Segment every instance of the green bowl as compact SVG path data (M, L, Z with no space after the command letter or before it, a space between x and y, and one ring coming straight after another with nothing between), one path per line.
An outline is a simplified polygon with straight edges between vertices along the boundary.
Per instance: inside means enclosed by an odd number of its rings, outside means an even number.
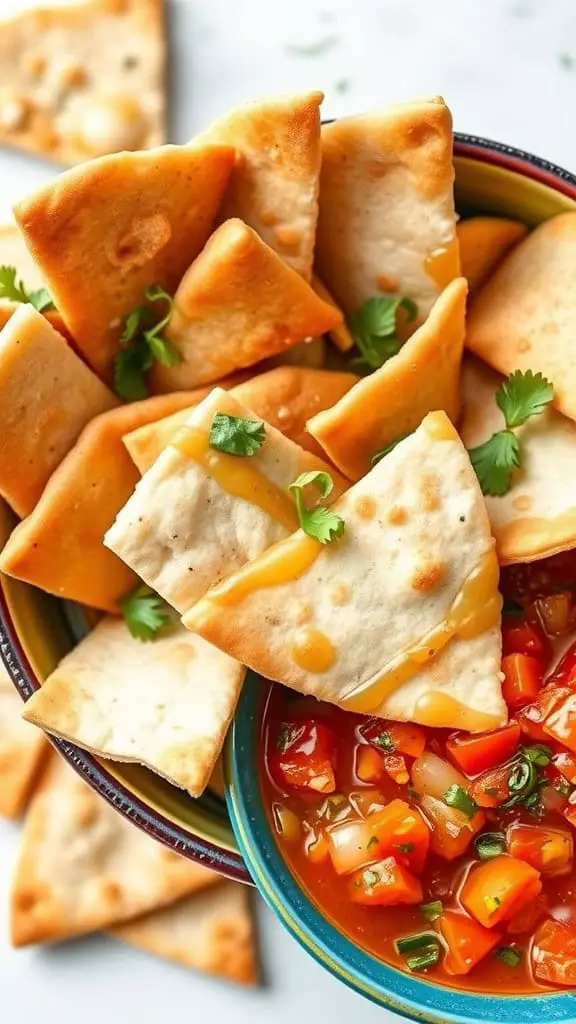
M200 799L194 800L143 767L99 759L65 742L54 740L55 745L85 779L129 819L172 848L233 878L250 882L250 876L237 846L223 802L215 792L209 791ZM456 201L459 214L485 213L507 215L533 226L558 213L576 209L576 177L538 158L498 143L458 134L455 141ZM89 626L91 621L84 611L7 577L0 579L0 653L22 697L27 700ZM15 522L8 510L0 505L0 544L4 543Z

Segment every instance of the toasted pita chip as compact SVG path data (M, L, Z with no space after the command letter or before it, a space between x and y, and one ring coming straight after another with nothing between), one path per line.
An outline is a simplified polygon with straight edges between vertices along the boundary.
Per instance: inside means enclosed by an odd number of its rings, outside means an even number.
M0 493L20 516L28 515L35 507L51 475L74 444L82 430L93 417L116 406L119 402L112 393L81 360L41 314L28 304L21 304L0 333Z
M482 730L504 723L507 714L500 690L500 596L498 592L498 566L483 498L467 453L445 413L435 412L332 506L346 524L342 538L325 547L300 531L273 547L211 591L183 617L184 624L264 676L354 711L437 726Z
M218 379L233 371L254 364L267 357L283 352L304 340L337 326L341 318L337 310L320 299L309 286L266 245L253 230L239 220L228 220L216 231L182 280L175 297L175 309L165 334L180 352L183 360L173 367L155 365L152 374L154 389L162 391L193 387Z
M466 346L494 368L507 375L516 369L542 372L554 385L554 402L559 411L576 420L576 351L574 347L576 332L576 306L573 301L574 267L576 260L576 213L564 213L540 225L508 256L472 303L467 325Z
M60 597L68 598L105 611L117 611L121 599L138 582L133 573L103 545L104 534L131 493L140 477L122 442L123 435L130 430L159 418L176 409L189 406L192 394L184 393L157 397L115 409L96 418L88 425L75 445L50 479L32 514L15 528L0 556L0 570ZM45 380L45 370L33 382ZM36 440L34 454L43 449Z
M204 791L222 746L227 729L235 709L245 674L244 667L176 623L150 645L132 637L124 620L106 616L62 661L26 705L25 716L27 721L103 757L142 764L197 797Z
M17 818L22 812L26 804L48 748L47 740L39 730L33 728L22 719L22 701L6 671L0 662L0 815L9 818Z
M16 224L7 224L0 227L0 266L12 266L17 269L18 277L22 279L29 290L40 289L44 283L39 269L25 244L23 237Z
M459 222L456 229L460 252L461 274L468 280L470 296L476 294L490 276L509 253L528 234L528 228L521 222L500 217L490 217L478 216Z
M0 142L67 164L77 163L92 157L120 150L141 149L159 145L165 140L163 71L165 52L162 0L94 0L82 4L24 11L0 25Z
M310 369L320 369L325 365L327 345L324 336L308 339L277 355L264 360L257 367L261 372L265 372L276 367L285 365L298 366Z
M173 852L138 829L87 785L60 756L53 754L47 771L31 802L24 826L12 893L11 920L11 942L18 947L36 943L60 941L76 935L106 927L166 905L215 883L218 877L215 873Z
M319 276L347 315L357 310L365 300L380 293L411 297L416 302L420 321L424 320L441 291L459 272L453 193L452 134L451 114L442 99L436 98L395 105L379 113L340 119L322 127L322 161L319 216L316 249L316 265Z
M328 469L327 465L265 423L265 443L248 459L225 454L209 446L210 430L215 412L255 420L254 413L229 393L216 388L192 413L184 426L143 477L105 537L105 544L178 611L184 611L212 585L298 527L295 502L287 487L303 471ZM338 494L344 482L337 476L334 493Z
M111 929L112 936L145 951L183 965L227 980L250 985L258 984L257 956L253 920L250 907L250 895L248 887L233 881L223 881L209 891L186 898L162 910Z
M343 319L341 325L330 331L328 335L338 349L344 352L349 351L354 345L354 341L342 314ZM325 301L334 306L338 309L337 304L328 290L316 274L312 279L312 286L317 295ZM343 311L339 310L340 314Z
M305 449L321 457L324 451L306 429L307 420L321 409L328 408L340 399L359 379L353 374L324 371L293 367L280 367L252 378L233 389L233 396L254 413ZM140 428L126 435L123 440L134 462L141 473L148 470L192 413L191 407L155 423Z
M268 245L290 266L307 280L311 278L318 209L318 194L321 157L320 128L320 105L324 97L321 92L313 91L302 95L279 97L247 103L234 109L202 133L199 140L233 146L236 151L236 163L227 191L223 208L223 217L238 217L253 228Z
M233 150L222 147L167 146L150 152L125 153L99 158L59 176L16 207L16 217L56 304L86 360L100 374L110 381L124 316L142 304L147 287L155 282L173 294L183 275L208 238L233 162Z
M515 432L522 442L522 467L514 471L511 489L501 497L484 497L501 565L532 561L576 547L576 479L573 472L576 461L576 424L548 406L540 415L529 420ZM489 439L493 433L504 428L503 416L495 401L495 394L502 378L470 355L465 362L463 377L464 397L464 413L460 432L466 447L472 448Z
M437 301L426 321L404 345L398 354L387 361L380 369L361 380L337 402L335 406L319 413L308 424L308 430L318 441L331 461L352 480L356 480L370 469L373 457L388 445L415 429L427 413L439 409L445 411L453 422L457 420L460 404L460 369L464 340L467 284L464 278L458 278L447 287Z

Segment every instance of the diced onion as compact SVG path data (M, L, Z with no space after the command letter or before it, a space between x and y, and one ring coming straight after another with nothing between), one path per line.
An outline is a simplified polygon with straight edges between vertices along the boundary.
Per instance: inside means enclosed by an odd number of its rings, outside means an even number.
M469 783L462 774L446 761L431 752L427 751L416 759L412 767L412 783L414 788L419 795L426 795L441 799L451 786L458 785L467 792L469 788Z
M572 596L568 593L560 593L538 598L534 603L535 609L546 633L550 636L558 636L567 632L571 626Z
M288 808L276 802L273 806L273 814L274 824L277 832L285 841L290 843L299 841L301 834L301 822L295 813Z

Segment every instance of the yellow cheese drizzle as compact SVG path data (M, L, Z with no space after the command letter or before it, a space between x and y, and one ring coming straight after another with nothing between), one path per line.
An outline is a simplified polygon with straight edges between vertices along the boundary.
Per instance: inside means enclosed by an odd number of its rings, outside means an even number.
M300 630L297 634L291 648L292 657L296 664L305 671L313 673L322 673L326 671L333 665L336 655L335 649L329 638L319 630L310 628Z
M415 704L414 720L419 723L431 727L444 727L449 722L453 728L458 728L468 731L489 731L504 724L502 717L490 714L468 707L449 694L433 691L422 695Z

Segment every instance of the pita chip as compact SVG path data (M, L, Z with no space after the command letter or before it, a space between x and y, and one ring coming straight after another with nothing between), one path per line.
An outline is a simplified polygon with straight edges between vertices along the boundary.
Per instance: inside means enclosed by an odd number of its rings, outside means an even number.
M121 507L128 499L140 476L121 441L125 433L190 404L191 393L183 393L157 397L117 408L95 418L85 429L75 445L55 471L31 514L16 527L0 555L0 570L8 574L56 595L107 611L117 611L121 599L138 583L135 575L103 545L103 537ZM45 381L45 370L31 377L36 387ZM21 419L14 427L22 451ZM34 456L43 451L35 436ZM93 378L90 370L83 368Z
M23 237L16 224L8 224L0 227L0 267L15 267L18 280L23 282L28 292L41 289L44 284L38 268L26 246ZM72 340L59 312L55 308L45 310L43 314L57 331L69 340ZM12 315L19 307L19 303L5 298L0 298L0 330L4 327Z
M27 721L105 758L142 764L197 797L203 792L219 754L240 693L246 670L234 660L184 629L179 622L159 633L152 644L132 637L123 618L105 617L62 661L26 705L25 716Z
M333 509L345 522L341 539L325 546L300 531L279 543L205 595L183 618L184 624L264 676L352 711L436 726L482 731L505 723L507 714L500 687L500 596L498 592L498 566L483 497L467 453L445 413L429 413L420 427L387 455L368 474L335 502Z
M573 299L576 252L576 212L562 214L543 223L515 248L491 277L472 304L467 327L466 344L469 349L504 375L516 370L542 372L554 385L554 403L559 411L576 420L576 351L573 344L576 331L576 306Z
M514 470L511 489L501 497L484 496L501 565L532 561L576 547L576 480L573 472L576 461L576 424L548 406L542 413L514 431L522 443L522 467ZM464 413L460 432L467 449L485 442L494 433L504 428L503 416L496 404L495 393L503 378L472 357L467 357L463 371Z
M207 146L168 146L146 152L116 154L91 161L61 175L18 204L15 213L26 242L40 268L55 303L86 361L104 378L110 381L124 316L143 303L146 289L154 282L173 295L183 275L208 239L235 158L231 148Z
M307 420L320 410L331 406L341 398L359 379L353 374L294 367L278 367L234 387L233 396L255 414L305 449L320 457L324 454L322 448L306 429ZM144 426L126 435L123 440L137 468L142 474L151 466L190 416L192 409L188 408L155 423ZM197 393L204 397L209 388ZM224 381L218 385L224 387Z
M265 358L285 352L305 339L319 335L339 324L342 317L336 309L319 298L309 285L268 247L251 228L238 219L225 222L215 231L202 252L186 273L175 295L175 308L170 322L164 333L180 352L182 359L176 366L155 365L151 377L155 391L163 391L195 387L218 379L234 371L254 364Z
M339 350L344 352L348 351L354 347L354 340L342 314L342 323L337 327L328 333L329 338ZM312 286L315 292L325 301L334 306L338 309L337 304L328 290L316 274L312 279ZM340 314L343 311L339 310Z
M477 216L459 222L456 229L460 252L461 274L468 280L470 296L475 295L507 255L528 234L528 227L518 221L500 217Z
M223 217L238 217L253 228L267 244L290 266L307 280L311 278L318 211L318 194L321 157L320 128L320 105L323 99L322 92L315 91L304 94L260 100L235 108L201 134L200 140L233 146L236 152L236 162L225 197L223 209Z
M363 378L332 407L319 413L308 422L308 430L317 440L333 463L352 480L356 480L370 469L373 457L388 445L413 430L428 412L442 409L455 423L460 409L460 368L464 343L467 283L463 277L451 282L437 300L427 319L405 343L399 353L370 375Z
M0 815L7 818L16 818L23 812L49 746L43 734L22 719L22 701L6 671L0 662Z
M207 891L196 894L146 916L114 927L110 932L113 937L152 954L229 981L250 985L258 984L257 955L249 887L226 879Z
M20 304L0 333L0 493L19 516L26 516L34 509L50 477L74 444L87 423L94 417L118 405L117 398L80 359L46 319L29 304Z
M110 152L159 146L164 140L164 70L165 48L162 0L95 0L81 4L28 10L0 23L0 142L61 163L73 164Z
M265 423L265 443L249 458L236 457L210 447L210 431L215 413L255 420L254 413L229 393L216 388L193 412L181 430L141 479L132 495L105 536L105 544L173 607L181 613L203 595L209 587L298 527L296 506L288 487L303 471L329 469L326 464ZM336 475L334 494L338 494L344 483Z
M417 305L419 322L424 320L441 291L459 272L453 192L452 125L450 112L440 97L392 106L378 113L339 119L322 127L322 161L319 216L315 260L318 275L347 315L359 309L365 300L379 294L410 297Z
M60 941L149 912L213 884L217 878L213 872L173 852L126 820L101 796L91 789L60 756L53 754L47 770L31 802L24 825L12 891L11 910L11 936L13 945L19 947L37 943Z

